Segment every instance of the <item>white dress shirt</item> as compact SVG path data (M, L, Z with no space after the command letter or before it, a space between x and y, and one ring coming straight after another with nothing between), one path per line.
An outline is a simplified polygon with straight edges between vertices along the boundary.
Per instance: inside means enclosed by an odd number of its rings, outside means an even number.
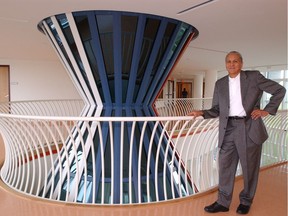
M229 95L230 103L229 116L246 116L246 113L242 104L241 90L240 81L240 73L234 78L229 77Z

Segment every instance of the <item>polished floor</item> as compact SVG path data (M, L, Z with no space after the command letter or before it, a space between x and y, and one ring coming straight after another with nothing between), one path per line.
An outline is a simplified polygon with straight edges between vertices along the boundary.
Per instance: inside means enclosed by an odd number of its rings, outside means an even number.
M42 199L29 197L12 190L0 180L0 216L81 216L87 215L92 216L175 216L203 216L212 214L204 212L203 207L215 201L217 194L216 187L205 193L182 199L155 204L134 205L120 206L108 206L80 205L59 203L52 201L47 201ZM254 202L248 215L251 216L287 216L287 184L288 162L266 168L261 170L258 188ZM238 205L238 195L243 185L242 178L236 180L233 200L229 212L213 214L214 215L226 215L228 216L239 215L235 212ZM4 159L4 149L3 142L0 136L0 165L1 167Z

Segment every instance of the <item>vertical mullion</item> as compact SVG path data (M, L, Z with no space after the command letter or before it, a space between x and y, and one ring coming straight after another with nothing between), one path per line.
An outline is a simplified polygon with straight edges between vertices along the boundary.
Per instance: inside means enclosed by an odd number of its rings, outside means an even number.
M115 89L114 87L115 93L115 102L117 107L122 105L122 100L122 52L122 46L121 40L122 42L121 22L121 14L116 12L113 16L113 45L114 65L114 77ZM120 111L119 109L118 113L116 109L116 113L121 115Z
M85 69L85 72L89 81L90 86L93 92L93 95L96 101L96 103L98 107L103 107L102 102L96 85L94 77L93 77L90 65L88 61L86 53L80 36L73 16L72 13L67 13L66 16L69 23L70 28L78 51L82 62ZM95 100L91 101L90 100L90 104L95 104Z
M135 38L135 42L133 51L133 55L131 65L131 69L129 79L127 94L126 101L127 104L131 104L133 100L133 96L135 88L137 75L137 71L138 69L141 51L145 27L146 20L146 16L142 15L140 15L138 19L136 36Z
M59 46L46 22L47 21L43 21L43 28L42 28L45 32L51 44L53 44L53 46L52 46L55 50L58 56L62 61L61 61L62 63L69 73L68 74L71 79L76 87L81 97L85 102L87 105L88 101L87 96L84 92L84 90L83 88L77 80L77 79L65 57Z
M88 101L93 101L93 97L82 75L74 57L67 41L64 35L60 26L59 25L57 20L55 16L54 16L50 18L55 27L59 37L61 41L62 42L66 52L74 69L78 78L79 78L80 85L81 85L87 97Z
M102 89L103 87L104 100L106 104L111 104L111 96L108 82L107 77L107 75L104 62L104 58L102 52L101 44L99 36L99 33L96 20L95 18L96 14L93 12L89 12L88 17L89 26L91 26L90 30L91 32L93 47L92 45L93 52L95 55L96 60L98 68L99 74L101 81Z
M157 33L156 39L155 39L151 54L149 58L147 66L145 70L144 76L142 80L138 97L136 103L138 104L142 104L143 102L143 100L149 89L150 93L152 91L154 91L154 89L151 89L151 86L147 84L151 78L151 74L153 70L153 67L160 49L162 40L165 33L166 28L168 23L166 19L161 19L160 22L160 26Z
M177 27L169 45L166 50L167 50L164 57L163 56L164 62L163 59L158 68L158 69L157 73L156 73L154 78L151 83L151 88L155 90L154 91L150 91L146 93L145 99L145 103L151 103L157 95L166 80L162 79L162 77L168 77L168 75L171 71L171 68L176 64L174 64L176 60L180 57L179 54L187 41L187 40L191 34L191 27L187 30L184 36L185 39L181 39L181 45L177 46L177 50L174 52L173 56L170 60L168 65L164 66L165 61L171 50L172 49L182 24L180 22ZM164 67L166 71L164 73L160 72L158 72L159 70L163 70ZM149 99L151 101L146 101ZM194 37L192 36L191 40Z

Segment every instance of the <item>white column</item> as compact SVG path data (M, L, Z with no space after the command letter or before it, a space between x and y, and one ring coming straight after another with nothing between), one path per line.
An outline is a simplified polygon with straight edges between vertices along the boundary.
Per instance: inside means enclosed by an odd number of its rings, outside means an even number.
M200 75L195 75L194 78L193 96L195 98L202 98L203 96L203 76L202 74Z
M195 98L203 98L203 80L204 76L202 74L200 75L195 75L194 78L194 86L193 91L194 89L193 96ZM197 100L193 103L194 109L198 110L202 109L202 100Z
M213 97L213 94L215 83L217 80L217 71L215 70L210 70L205 72L205 86L204 97L206 98Z
M213 97L213 95L215 83L217 81L218 73L216 70L210 70L205 72L205 87L204 98L209 98ZM212 100L204 100L202 105L203 105L202 109L209 109L212 105Z

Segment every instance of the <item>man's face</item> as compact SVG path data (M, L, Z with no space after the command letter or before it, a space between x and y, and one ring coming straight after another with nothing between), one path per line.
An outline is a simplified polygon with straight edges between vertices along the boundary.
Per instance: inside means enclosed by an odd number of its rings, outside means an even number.
M230 77L232 77L232 78L237 76L241 71L243 64L243 63L239 55L237 54L232 53L227 56L225 60L226 64L226 68L228 72Z

